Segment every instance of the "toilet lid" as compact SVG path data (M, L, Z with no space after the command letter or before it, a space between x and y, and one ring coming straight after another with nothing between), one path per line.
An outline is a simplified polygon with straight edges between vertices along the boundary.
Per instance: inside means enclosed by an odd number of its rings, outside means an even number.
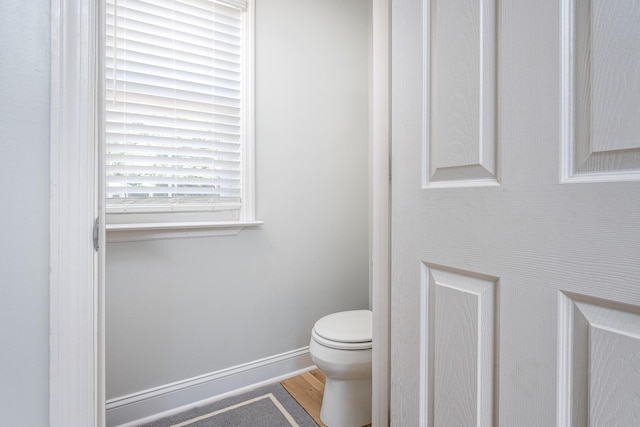
M335 313L325 316L317 321L314 326L313 331L318 336L327 340L342 343L366 343L372 341L372 312L369 310L354 310Z

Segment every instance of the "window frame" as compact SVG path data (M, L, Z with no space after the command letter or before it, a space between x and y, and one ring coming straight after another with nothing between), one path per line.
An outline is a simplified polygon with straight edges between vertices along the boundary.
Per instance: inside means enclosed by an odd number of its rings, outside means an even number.
M241 207L232 212L220 206L211 205L211 209L194 208L188 205L175 207L162 212L153 211L149 212L110 212L106 199L104 203L106 238L107 242L119 242L182 238L237 235L244 227L253 227L263 225L262 221L256 220L255 187L255 9L254 0L246 0L245 18L243 28L244 46L243 50L244 64L242 84L243 88L241 125L243 130L241 164ZM100 86L98 108L98 123L100 163L103 169L101 187L106 187L106 177L104 167L106 159L105 116L105 101L106 91L104 79L105 47L105 25L100 25L100 52L98 58L98 82ZM103 23L105 18L103 11L101 18Z

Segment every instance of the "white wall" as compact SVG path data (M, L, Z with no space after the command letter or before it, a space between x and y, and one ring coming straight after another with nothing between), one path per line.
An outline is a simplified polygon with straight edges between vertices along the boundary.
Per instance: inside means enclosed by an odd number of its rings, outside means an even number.
M257 5L257 216L265 223L261 228L242 231L238 236L128 243L110 243L107 247L107 321L107 398L112 398L307 346L313 322L323 315L337 310L367 308L369 287L368 180L369 0L258 0Z
M0 414L2 425L43 426L48 424L48 331L49 151L49 30L49 0L1 0L0 5L0 198L2 202L0 213Z

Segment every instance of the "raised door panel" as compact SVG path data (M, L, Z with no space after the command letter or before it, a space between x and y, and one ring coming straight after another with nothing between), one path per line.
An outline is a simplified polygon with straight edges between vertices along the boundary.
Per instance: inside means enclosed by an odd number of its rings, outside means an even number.
M422 418L425 425L434 426L448 425L489 426L493 424L495 390L494 371L496 352L495 348L497 279L489 277L436 266L423 265L423 296L422 311L424 315L422 336L423 346L422 365Z
M425 28L426 47L429 64L424 70L427 74L426 107L428 113L425 156L425 186L460 186L497 183L498 175L497 143L495 134L496 122L496 9L495 0L432 0L427 6L430 25Z
M559 371L559 408L564 408L559 417L561 426L587 425L594 426L623 426L640 425L640 312L639 308L582 296L560 294L560 311L559 336L561 340L560 355L561 365Z
M567 162L565 178L595 176L603 180L640 179L640 2L633 0L565 0L564 60L565 104L566 113L565 117Z

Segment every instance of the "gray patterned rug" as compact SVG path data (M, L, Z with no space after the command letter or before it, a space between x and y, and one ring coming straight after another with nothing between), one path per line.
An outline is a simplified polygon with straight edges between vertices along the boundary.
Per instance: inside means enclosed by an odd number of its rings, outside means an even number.
M238 396L234 396L205 406L199 407L145 424L144 427L237 427L241 426L256 427L318 427L318 425L280 384L273 384Z

